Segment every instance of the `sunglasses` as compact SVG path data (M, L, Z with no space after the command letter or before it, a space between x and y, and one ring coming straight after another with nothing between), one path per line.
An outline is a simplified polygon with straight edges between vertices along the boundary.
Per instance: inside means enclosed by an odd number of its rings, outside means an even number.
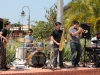
M29 32L27 33L31 33L33 32Z

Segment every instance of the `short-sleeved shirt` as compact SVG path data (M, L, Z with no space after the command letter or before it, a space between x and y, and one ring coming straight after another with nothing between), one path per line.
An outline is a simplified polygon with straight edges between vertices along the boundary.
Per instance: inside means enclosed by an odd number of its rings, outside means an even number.
M91 40L91 45L91 47L93 43L96 47L97 46L100 46L100 38L99 41L96 43L94 43L92 41L95 40L99 40L95 37L94 36Z
M26 35L25 38L25 39L29 39L31 42L32 43L34 39L33 36ZM24 47L28 47L28 43L24 43ZM34 45L29 45L32 47Z
M73 28L75 27L73 26L69 28L70 40L70 42L79 43L80 45L80 34L79 32L76 36L72 36L72 33L76 32L78 29L77 28Z
M53 36L54 40L58 42L59 44L61 39L62 34L62 30L55 30L57 29L53 30L52 34L50 35ZM54 47L56 48L60 47L58 45L54 43Z
M1 35L5 37L7 36L7 30L8 29L4 28L0 31L4 34Z
M7 35L7 30L8 29L4 28L2 29L1 30L2 34L3 32L2 36L6 37ZM0 45L2 45L2 39L0 37Z

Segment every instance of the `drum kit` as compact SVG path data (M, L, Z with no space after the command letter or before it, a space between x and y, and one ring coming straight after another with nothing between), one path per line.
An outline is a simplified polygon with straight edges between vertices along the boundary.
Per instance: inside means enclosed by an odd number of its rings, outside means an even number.
M95 47L87 47L85 49L87 51L87 53L91 61L92 60L94 62L95 65L95 67L98 67L98 66L100 67L100 45L98 46L98 43L100 43L100 40L93 40L93 41L91 41L91 42L95 43L96 46ZM94 60L95 57L97 60L96 62ZM99 60L99 63L98 63ZM98 64L99 64L99 65ZM97 66L98 65L98 66Z
M47 58L45 54L43 53L45 52L41 52L44 50L43 45L43 43L39 42L38 42L36 46L37 47L30 48L32 47L26 47L22 46L24 47L19 47L16 49L16 53L15 58L16 58L14 62L16 63L13 63L13 67L14 66L17 68L25 68L26 64L29 68L29 66L39 68L39 67L43 67L46 63L47 59L46 61ZM17 38L16 41L24 43L30 43L30 40L23 38ZM51 57L50 60L52 59Z

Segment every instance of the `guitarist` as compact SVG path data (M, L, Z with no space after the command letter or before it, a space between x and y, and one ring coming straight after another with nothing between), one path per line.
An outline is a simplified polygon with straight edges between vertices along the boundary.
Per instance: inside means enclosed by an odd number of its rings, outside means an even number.
M51 35L51 41L53 41L54 45L53 44L54 49L54 53L53 57L54 59L53 64L55 70L57 67L57 57L59 52L59 67L61 68L65 68L63 65L63 51L59 51L60 42L62 34L62 30L60 30L61 24L60 22L56 22L55 24L56 28L55 31L54 29Z
M7 69L11 69L7 67L6 60L6 43L9 41L5 38L7 37L7 32L9 28L10 30L11 25L9 21L8 20L5 24L5 26L2 30L1 28L0 37L0 58L1 56L0 61L0 69L4 71L9 70Z

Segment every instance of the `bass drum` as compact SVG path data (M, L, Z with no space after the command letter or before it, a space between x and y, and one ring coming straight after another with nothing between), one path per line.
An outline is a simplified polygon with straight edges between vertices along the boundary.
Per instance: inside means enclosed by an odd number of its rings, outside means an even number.
M42 52L35 52L31 53L27 58L27 61L30 66L35 67L43 67L46 61L46 57L44 53Z

